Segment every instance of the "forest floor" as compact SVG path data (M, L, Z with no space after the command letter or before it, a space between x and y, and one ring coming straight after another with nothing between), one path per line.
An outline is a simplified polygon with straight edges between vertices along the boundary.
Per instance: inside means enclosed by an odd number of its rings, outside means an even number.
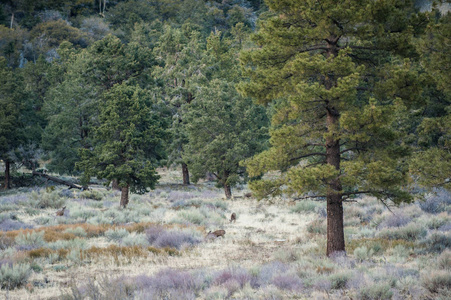
M181 181L178 170L160 170L162 178L156 189L144 195L131 195L128 209L119 208L119 193L97 185L90 191L72 191L60 186L43 188L21 189L0 195L0 275L0 299L369 299L445 299L451 295L451 201L449 192L441 190L427 196L424 201L391 208L392 213L375 199L367 197L345 205L345 231L347 246L347 256L325 257L325 238L326 215L324 202L310 200L295 202L284 198L262 201L242 196L249 190L244 185L233 190L235 199L225 200L222 191L208 181L186 187L177 183ZM206 238L207 232L219 229L226 230L225 236L212 239ZM57 217L54 213L63 206L67 207L63 216ZM228 221L232 212L236 212L237 220L233 224Z

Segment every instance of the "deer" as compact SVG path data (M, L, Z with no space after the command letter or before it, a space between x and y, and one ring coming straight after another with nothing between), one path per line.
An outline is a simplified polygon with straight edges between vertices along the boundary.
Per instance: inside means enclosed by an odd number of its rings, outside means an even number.
M225 232L226 234L225 230L217 230L213 232L209 231L206 237L208 238L212 238L223 237L224 239Z
M60 211L59 209L56 213L56 216L63 216L64 215L64 211L66 208L66 206L64 206Z
M236 222L236 214L234 213L232 213L230 219L230 223L235 222Z

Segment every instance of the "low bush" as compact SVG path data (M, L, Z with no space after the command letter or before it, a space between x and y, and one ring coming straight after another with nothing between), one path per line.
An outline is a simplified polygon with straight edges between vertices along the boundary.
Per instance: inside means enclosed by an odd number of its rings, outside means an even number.
M351 274L340 272L342 273L338 273L330 275L329 278L331 284L331 288L334 289L345 289L347 286L347 284L351 277Z
M307 230L309 233L316 234L326 234L327 230L327 225L325 220L323 219L316 219L308 224L307 226Z
M8 264L2 264L0 268L0 287L3 289L13 289L21 286L25 284L31 274L30 264L13 264L12 266Z
M200 225L203 224L207 217L203 214L197 209L192 209L192 208L187 210L181 211L178 213L178 217L192 224Z
M272 278L271 283L273 284L280 289L284 290L293 291L298 291L302 290L303 286L302 280L295 274L278 274Z
M409 225L397 228L391 228L385 229L379 232L377 236L384 239L394 240L398 240L415 241L425 237L427 234L427 230L419 224L409 224Z
M451 207L451 197L450 192L444 189L436 189L433 193L427 196L425 200L421 201L418 202L419 207L425 212L433 214L437 214L441 212L449 210L449 207Z
M348 242L347 247L347 252L353 252L357 248L365 246L369 249L373 250L375 255L383 253L389 249L401 245L408 249L412 249L415 247L415 243L410 241L400 240L390 240L378 237L379 238L365 238L352 240Z
M26 224L19 221L8 219L4 219L0 224L0 231L10 231L22 229L28 229L33 228L33 225L29 224Z
M434 230L436 230L447 224L450 224L451 221L449 217L447 216L443 216L439 215L441 216L435 216L431 218L426 221L426 225L429 229Z
M198 200L194 200L190 199L190 200L183 199L179 199L171 205L171 208L175 210L178 210L187 208L191 207L198 208L202 205L202 201Z
M447 249L451 249L451 234L439 233L438 232L430 235L428 238L421 242L421 244L424 248L424 251L431 253L440 253Z
M131 233L124 228L117 228L115 229L110 229L105 232L105 236L109 242L110 241L118 242L120 241Z
M41 192L33 192L32 194L32 198L36 199L36 203L35 206L42 209L51 208L58 209L64 206L66 199L60 196L58 192L54 191L51 191L47 192L44 190L39 191Z
M451 273L444 270L438 270L440 271L436 271L423 274L422 279L422 284L429 292L434 293L440 293L444 291L448 291L451 290Z
M54 250L65 249L86 249L88 246L86 239L76 238L75 239L69 240L58 240L54 242L48 243L47 247Z
M103 193L99 191L95 190L87 190L80 193L80 197L88 199L96 200L97 201L101 201L104 197Z
M319 207L319 203L311 200L305 200L297 202L295 206L291 208L291 212L296 213L316 212L317 207Z
M181 231L165 231L159 235L157 239L151 244L156 247L163 248L168 247L178 249L182 248L182 246L193 246L198 244L202 241L193 235L194 234Z
M448 250L443 251L437 259L437 265L438 269L451 271L451 249L446 249Z
M62 233L69 233L74 235L75 236L81 237L85 237L87 236L87 232L81 227L77 226L79 227L72 228L68 228Z
M38 258L48 257L52 254L56 252L55 251L48 248L40 248L36 249L30 250L27 252L29 257L33 259Z
M121 239L121 244L124 246L147 246L148 244L148 242L145 234L138 234L134 233L126 236Z
M354 253L354 258L360 261L371 259L374 254L374 250L366 246L362 246L355 249L354 248L353 255Z
M391 288L390 284L383 282L379 282L367 287L365 287L360 290L360 299L365 300L379 300L392 299L393 293L391 290Z
M28 250L35 249L43 247L46 243L44 240L44 232L29 232L22 234L18 235L15 239L16 248L22 250Z
M252 277L247 270L237 267L239 268L230 268L222 270L216 273L213 277L213 278L212 282L217 285L221 285L229 281L234 281L238 283L240 288L243 288L248 282L249 284L252 278Z
M446 232L451 231L451 222L449 223L447 223L437 229L440 231Z
M3 250L13 246L13 245L15 241L13 237L9 236L2 232L0 234L0 250Z
M404 215L403 213L399 213L395 214L391 214L386 217L379 225L380 228L385 228L402 227L406 225L412 221L412 217Z

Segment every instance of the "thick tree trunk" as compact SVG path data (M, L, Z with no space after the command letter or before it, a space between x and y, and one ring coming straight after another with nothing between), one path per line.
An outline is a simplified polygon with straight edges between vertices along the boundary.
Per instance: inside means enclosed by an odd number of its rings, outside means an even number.
M224 188L226 198L228 199L232 198L231 188L230 184L227 184L228 178L230 176L230 172L228 170L224 170L222 179L221 177L220 179L220 183L221 182Z
M5 174L4 189L9 189L10 187L10 162L7 160L4 161L5 165Z
M112 182L112 189L115 190L121 190L121 188L119 186L119 181L117 179L113 179Z
M345 246L343 222L343 208L341 184L338 176L328 182L327 199L327 247L326 254L330 257L333 253L340 252L345 253ZM326 160L327 164L333 166L336 170L340 170L340 140L336 137L334 132L339 125L339 119L340 113L334 105L333 99L327 102L327 118L326 122L329 135L326 139ZM338 43L339 37L332 35L326 40L328 44L327 57L336 57L338 54ZM328 91L330 89L336 85L336 79L332 71L325 77L325 86Z
M183 185L188 185L190 184L189 173L188 166L184 163L182 163L182 167L183 181Z
M128 205L129 199L128 200L129 194L129 185L122 187L121 194L121 198L120 207L121 205L124 209Z
M343 222L343 206L341 190L341 184L339 178L330 179L327 195L327 249L326 253L328 257L335 252L345 252L345 246ZM340 170L340 147L339 140L333 137L333 135L326 139L326 158L327 164L334 166L336 170ZM338 113L329 111L327 115L327 123L329 130L337 126L338 118Z
M225 195L227 199L231 199L232 197L231 189L230 185L225 184L224 187Z

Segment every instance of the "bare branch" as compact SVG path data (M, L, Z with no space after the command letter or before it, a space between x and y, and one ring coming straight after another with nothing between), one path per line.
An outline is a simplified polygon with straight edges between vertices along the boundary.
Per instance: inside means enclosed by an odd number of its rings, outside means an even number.
M351 148L341 151L340 154L343 154L349 151L358 150L364 150L364 148L358 147L355 147Z
M328 196L324 195L318 195L316 196L308 196L293 198L293 201L296 201L308 199L314 198L312 199L325 198ZM314 200L317 201L321 201L319 200Z
M316 153L311 153L304 155L298 157L292 158L289 160L290 162L296 160L303 158L309 157L312 156L326 156L326 154L318 152L314 152Z

